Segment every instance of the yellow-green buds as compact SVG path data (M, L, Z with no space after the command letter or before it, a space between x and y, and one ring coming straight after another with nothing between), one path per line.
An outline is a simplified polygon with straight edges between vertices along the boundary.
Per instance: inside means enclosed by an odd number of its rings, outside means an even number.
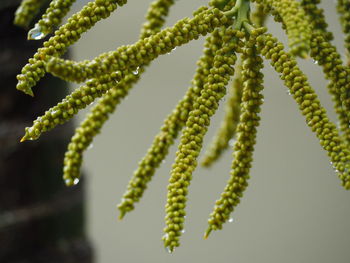
M342 29L345 35L345 40L344 38L345 43L345 47L347 52L348 62L349 67L350 65L350 1L348 0L337 0L337 11L338 11L340 15L340 19L342 27Z
M325 19L324 13L323 9L317 6L320 2L320 0L301 0L301 5L305 12L309 17L309 21L312 25L313 26L313 30L319 30L323 35L325 39L329 41L333 40L333 34L327 30L328 25Z
M259 115L260 111L260 107L263 102L263 96L261 92L263 89L263 74L260 72L263 67L263 60L257 53L255 45L255 31L251 39L247 42L243 50L242 59L243 63L242 68L242 73L243 89L240 118L237 130L237 140L234 145L233 163L232 165L231 176L220 199L216 201L215 208L208 221L209 226L205 234L206 239L211 231L221 229L223 224L229 220L231 213L239 203L243 193L248 184L249 172L253 158L254 144L255 146L257 129L260 119Z
M94 106L86 118L75 131L75 134L72 138L65 156L64 162L63 177L67 185L73 185L80 176L80 168L82 163L83 153L91 144L93 139L100 131L103 125L115 108L127 94L135 80L129 78L132 76L128 75L105 94L101 99L96 106Z
M204 85L206 83L209 72L213 65L213 60L215 52L222 46L222 37L218 30L215 30L207 39L205 45L206 49L203 56L199 60L197 70L191 85L183 99L179 102L174 110L165 120L160 132L157 135L147 153L139 163L138 167L130 181L126 192L123 196L122 201L118 206L120 213L120 218L123 218L126 213L132 211L134 208L134 204L139 201L147 187L148 182L152 179L156 169L159 166L166 156L170 147L174 142L180 130L182 129L188 118L189 113L193 108L193 104L200 95Z
M240 73L240 66L236 72L236 76L229 90L228 98L225 107L225 115L223 120L220 126L202 160L202 165L209 167L213 162L219 158L224 150L228 148L229 142L233 137L236 131L237 126L239 122L240 111L241 109L242 87L242 77Z
M326 150L334 168L338 173L343 185L346 189L350 189L350 158L349 151L339 135L336 126L331 122L327 116L326 111L321 105L317 95L308 83L307 78L298 67L296 60L287 53L284 50L283 44L278 42L275 38L268 34L257 37L258 51L266 58L271 60L271 64L277 72L281 74L281 78L289 89L291 94L299 106L302 113L306 118L306 123L316 135L318 138L322 147Z
M210 122L210 118L215 112L226 91L226 86L234 72L233 66L236 60L236 53L239 49L238 39L242 36L239 31L227 30L223 30L225 36L224 40L225 46L217 51L215 55L212 68L200 96L196 100L193 105L193 109L189 114L185 127L182 134L175 161L172 167L171 176L169 180L167 201L166 208L166 221L165 234L163 238L164 244L168 251L172 252L174 248L179 246L179 238L182 233L184 226L185 210L188 188L192 177L192 173L198 164L196 160L202 147L203 139Z
M301 6L299 2L295 0L255 0L256 2L261 4L266 5L271 9L273 15L278 16L277 21L281 19L284 27L288 36L289 46L293 55L297 55L302 57L306 57L308 53L310 48L311 32L311 27L308 20L309 19L305 19L305 13Z
M53 56L47 64L47 70L51 73L65 80L79 82L118 70L122 70L126 68L133 70L140 66L149 63L160 55L166 54L176 47L185 44L194 39L198 39L200 35L205 35L211 32L216 28L227 23L228 19L224 14L217 9L207 9L195 15L192 19L186 18L179 21L171 28L167 28L158 33L147 38L140 40L134 44L127 47L127 50L123 51L119 48L114 52L105 53L91 61L75 62L61 59Z
M236 76L230 89L228 99L225 108L225 116L211 144L208 148L202 160L202 165L209 167L214 161L218 159L226 148L228 148L230 139L232 139L235 133L239 120L240 110L241 106L242 86L242 81L240 72L241 70L241 65L237 65L236 70ZM251 20L259 27L263 25L266 19L267 14L265 9L263 5L257 3L256 8L251 15Z
M159 0L152 2L148 10L146 17L147 22L142 26L141 32L140 39L143 39L152 35L159 32L164 24L165 20L165 17L168 15L169 9L174 3L174 0Z
M105 84L107 92L97 103L81 124L79 128L77 128L76 133L73 137L65 156L64 167L64 179L68 185L72 185L80 176L80 169L82 162L84 152L92 142L95 135L99 133L110 114L114 112L117 106L140 77L140 76L144 71L144 67L139 67L136 71L126 74L120 82L116 83L116 79L113 79ZM152 3L147 15L148 20L143 26L141 30L141 38L147 37L147 33L151 35L159 32L164 22L164 18L173 2L166 0L157 0ZM95 79L96 84L100 82ZM108 74L105 76L108 78ZM109 110L103 110L107 108Z
M63 18L69 11L71 6L76 0L53 0L48 7L42 17L28 33L28 39L33 40L38 40L44 38L48 34L52 32L54 28L58 26L61 22Z
M42 48L40 48L23 68L21 74L17 75L18 83L16 88L33 97L33 92L31 88L45 75L45 69L44 64L48 57L55 56L61 56L66 52L67 48L78 40L82 34L96 24L99 20L107 18L117 7L125 4L127 0L95 0L97 1L87 3L87 5L83 7L81 11L69 18L67 23L61 26L49 40L44 43Z
M86 85L82 86L75 90L55 106L50 109L46 111L44 115L37 118L33 123L32 127L27 127L25 130L25 134L21 141L30 140L34 140L40 137L41 134L52 129L58 125L66 122L72 118L79 110L84 108L91 104L95 99L102 96L116 85L125 75L123 72L115 72L109 75L105 75L98 79L93 79L87 82Z
M224 223L230 220L230 214L238 204L248 183L257 130L260 120L259 114L262 102L263 76L261 72L263 65L262 56L269 60L289 90L306 119L306 123L316 135L331 161L345 189L350 189L350 68L343 65L340 55L330 42L332 35L327 29L323 10L317 6L321 0L209 0L209 7L200 7L193 13L193 17L180 20L172 27L162 29L167 15L175 0L155 0L148 9L147 21L141 29L140 40L133 44L119 47L116 51L105 52L92 60L77 62L61 59L67 48L78 40L82 34L102 19L107 18L117 7L125 4L127 0L95 0L89 2L54 33L32 57L19 75L17 89L33 96L32 87L48 72L66 80L85 83L34 121L32 126L27 128L21 141L37 139L41 134L69 120L81 109L86 107L99 98L73 136L64 159L63 177L67 185L76 185L79 181L83 155L110 116L150 63L161 55L171 52L174 48L211 33L206 40L204 55L199 59L196 73L186 94L167 118L131 179L119 206L120 218L133 209L135 205L142 197L147 185L181 131L182 135L169 180L163 241L169 253L179 246L179 240L184 228L188 190L211 118L215 113L226 92L226 87L235 70L236 54L241 53L242 63L236 66L236 72L243 71L235 79L228 96L225 117L211 147L204 158L203 164L208 167L227 147L231 138L235 136L233 160L230 178L208 221L209 225L205 237L213 230L221 229ZM335 125L330 121L316 94L297 65L294 55L306 57L311 49L311 57L321 66L329 83L328 87L333 99L340 123L341 136ZM29 39L40 39L60 24L62 18L75 0L53 0L42 18L29 33ZM290 52L285 52L283 46L262 27L267 14L271 14L288 34ZM45 0L24 0L16 15L16 24L27 27ZM338 7L346 39L346 48L350 51L350 0L338 0ZM251 13L251 2L255 2L255 12Z
M21 27L25 28L29 27L29 26L35 17L39 12L41 7L48 1L46 0L23 0L20 5L16 11L15 15L14 24Z
M326 78L330 80L328 87L329 91L332 96L336 113L337 113L340 124L340 128L343 133L347 143L350 145L350 131L349 127L350 119L350 96L349 92L350 88L350 72L348 68L343 65L340 54L337 52L336 47L332 45L329 41L325 39L323 32L314 32L311 43L311 57L322 67L325 74Z

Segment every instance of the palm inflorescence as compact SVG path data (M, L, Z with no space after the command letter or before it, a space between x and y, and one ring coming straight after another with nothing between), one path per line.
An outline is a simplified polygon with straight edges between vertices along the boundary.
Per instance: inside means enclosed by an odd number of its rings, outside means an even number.
M109 117L139 79L149 64L161 55L169 53L175 48L203 36L205 40L203 54L197 62L197 69L186 93L166 119L147 152L140 162L129 183L119 206L120 218L134 209L135 203L141 199L149 181L168 153L170 147L179 135L180 141L170 175L166 208L166 225L163 240L166 248L171 252L180 245L179 240L184 228L188 190L211 118L215 113L222 99L226 96L225 116L212 142L201 161L203 166L210 166L230 144L230 139L235 138L232 167L229 179L209 218L205 238L211 232L222 228L239 202L248 184L261 108L263 101L263 58L269 61L282 80L296 102L308 125L315 134L337 172L344 189L350 189L350 70L348 62L343 63L340 55L332 43L333 34L328 31L323 11L318 5L321 0L213 0L193 13L193 17L179 20L171 27L163 28L167 14L176 0L155 0L150 6L137 43L119 47L114 51L104 53L93 59L79 62L61 59L68 47L77 41L81 35L118 8L126 4L127 0L97 0L89 2L78 12L70 17L64 25L58 26L75 0L52 0L43 16L28 33L28 39L41 39L54 32L24 67L19 75L17 89L33 96L32 88L48 72L64 80L83 84L27 127L22 141L38 139L41 134L69 120L82 109L97 101L75 132L64 158L63 178L68 186L78 183L84 153ZM297 65L296 57L315 60L323 69L339 120L339 127L332 123L305 75ZM27 27L46 0L24 0L16 13L15 23L20 26ZM349 56L350 48L350 0L337 0L337 8L345 37L345 47ZM289 51L263 26L267 15L272 15L276 22L281 23L288 37Z

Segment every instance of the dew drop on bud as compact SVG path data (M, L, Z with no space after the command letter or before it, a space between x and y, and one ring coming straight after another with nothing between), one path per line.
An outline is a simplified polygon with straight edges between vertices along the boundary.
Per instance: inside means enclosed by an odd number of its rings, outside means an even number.
M28 40L39 40L43 39L46 35L41 31L41 27L39 25L35 25L35 27L28 32Z
M232 147L235 145L235 141L236 140L232 139L230 140L229 141L229 146Z
M78 184L80 180L77 178L76 178L73 180L73 184L76 185Z

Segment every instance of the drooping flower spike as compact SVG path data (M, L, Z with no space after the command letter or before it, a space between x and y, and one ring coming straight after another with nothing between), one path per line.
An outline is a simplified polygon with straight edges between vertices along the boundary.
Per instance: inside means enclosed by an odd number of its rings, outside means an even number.
M299 68L295 59L286 52L285 53L283 44L278 42L276 38L269 34L265 34L257 37L257 46L258 52L262 54L266 59L271 60L271 64L277 72L281 74L281 78L289 89L291 94L299 106L299 108L306 119L307 124L316 135L318 138L322 147L326 150L331 160L333 166L336 170L343 186L347 189L350 189L350 158L349 149L339 135L338 131L334 123L331 122L327 116L326 111L321 105L316 93L311 87L307 81L307 77L302 72Z
M312 33L311 48L310 56L312 57L316 64L320 65L323 69L326 78L330 81L328 85L328 89L333 99L335 112L337 113L339 122L339 127L344 137L346 143L350 145L350 131L349 127L350 119L350 95L348 91L350 88L350 72L348 68L344 66L340 55L337 51L336 47L330 42L333 38L332 33L328 31L323 9L319 8L317 5L321 1L317 0L303 0L301 4L309 18L308 20L314 29Z
M139 79L144 70L144 65L131 73L127 74L118 82L112 80L106 84L110 86L108 90L92 109L85 119L76 130L76 134L72 138L65 155L63 173L63 177L67 185L73 185L76 180L80 178L80 170L83 158L83 154L92 142L95 136L99 133L105 123L108 119L110 114L114 112L117 106L127 95L129 91ZM140 37L142 39L148 36L159 32L165 21L163 17L167 16L170 8L174 2L173 0L156 0L151 5L146 16L147 22L142 26Z
M214 140L213 146L204 159L204 164L208 166L227 148L229 140L235 138L231 176L208 221L207 237L211 231L221 229L239 202L248 184L249 172L252 161L260 110L262 102L263 76L260 71L263 64L262 56L268 60L288 88L306 119L306 123L316 135L327 154L345 189L350 189L350 91L350 68L343 65L340 55L330 41L334 37L327 29L327 24L318 0L211 0L208 7L202 7L193 12L193 17L180 20L173 26L162 30L169 8L174 4L174 0L155 0L151 5L146 16L147 21L142 27L139 41L102 54L94 59L80 62L71 61L60 58L71 44L75 43L81 35L100 20L108 17L117 7L125 4L127 0L97 0L90 2L58 29L50 39L44 43L18 76L18 89L33 96L32 88L48 71L64 79L75 82L85 82L55 106L36 119L31 127L27 127L22 141L37 139L40 135L69 120L80 110L95 102L86 118L76 130L65 155L63 177L67 185L73 185L79 182L83 154L118 105L137 81L150 63L161 55L202 36L206 36L204 55L199 59L197 71L187 92L166 119L148 151L139 164L118 207L120 211L120 218L133 209L142 196L154 174L177 137L181 132L181 138L169 181L166 209L164 244L170 253L180 244L179 240L184 230L185 210L189 187L210 121L225 93L229 89L224 120ZM310 55L322 68L329 83L328 87L340 122L341 135L336 126L330 121L315 92L298 66L295 55L306 58ZM57 26L74 1L53 0L42 18L30 33L35 38L43 37ZM262 27L267 14L271 14L277 22L281 23L287 34L290 51L286 52L282 44ZM39 1L25 0L17 13L19 24L30 23L29 9L40 5ZM348 36L349 0L338 0L338 10L341 15L344 33ZM231 88L226 88L232 76L240 71ZM241 54L241 62L236 64L237 54ZM251 14L250 9L254 3L256 11Z
M257 127L259 127L261 106L263 102L263 96L261 93L263 89L263 74L260 72L263 67L263 61L256 49L256 37L266 31L263 27L250 32L250 39L245 44L241 58L243 63L242 68L242 80L243 90L239 123L237 127L237 139L234 145L233 163L232 165L231 176L220 199L216 201L215 208L208 221L209 227L204 235L206 239L211 231L221 229L223 224L229 220L231 213L239 203L243 193L248 184L249 172L253 158L254 147L256 140Z
M317 5L322 1L320 0L301 0L301 5L305 12L309 18L308 20L312 25L314 31L316 30L322 33L324 38L329 41L333 40L334 37L331 31L330 33L327 28L328 26L324 14L324 10ZM312 36L311 39L312 41Z
M130 181L127 190L122 199L122 201L118 206L120 213L120 218L123 218L126 213L134 209L134 204L139 201L143 194L156 169L165 158L168 153L170 147L174 142L177 137L179 132L184 126L188 118L189 113L193 108L193 104L200 95L204 85L207 81L210 69L213 67L213 61L216 51L222 47L222 36L219 32L219 30L215 30L206 40L204 54L197 63L198 67L190 87L182 100L177 105L171 114L166 118L160 131L155 138L151 146L148 150L146 154L139 163L138 167Z
M314 32L311 44L311 56L323 69L325 76L331 81L328 85L328 89L332 97L334 103L334 107L337 114L341 130L348 145L350 145L350 132L349 128L350 118L350 92L349 94L350 86L350 69L344 66L340 55L337 51L335 46L334 46L327 40L326 40L321 32Z
M223 47L218 50L214 56L213 65L207 78L207 80L200 95L195 101L191 110L182 134L175 161L172 166L171 175L169 180L167 201L166 208L166 221L165 234L163 238L165 247L171 252L179 245L179 239L184 228L185 211L188 189L190 183L192 178L192 174L197 165L197 159L201 150L204 137L210 124L210 119L215 113L219 105L220 100L223 98L226 92L226 87L230 79L234 72L234 67L236 60L236 52L240 52L241 46L239 39L242 38L242 32L230 29L222 29L223 41Z
M206 167L211 166L222 154L229 146L229 143L235 135L237 126L238 126L241 107L240 107L242 96L242 91L243 91L241 71L240 64L239 67L236 66L235 78L230 88L229 87L228 98L225 107L225 113L224 118L221 123L219 128L214 136L212 141L205 153L201 161L201 164Z
M264 6L268 10L269 10L276 20L277 21L282 22L283 26L287 33L290 50L293 55L297 55L304 58L308 55L310 47L311 35L311 27L307 19L305 19L306 16L304 11L299 2L294 0L253 0L256 2Z
M239 121L240 112L240 108L242 93L242 89L241 60L236 67L235 78L232 85L229 90L227 101L225 107L225 114L223 119L213 139L201 161L202 165L208 167L212 165L212 163L216 161L229 146L230 140L234 141L233 137L234 138ZM262 4L257 4L255 11L251 13L251 19L254 24L258 27L262 27L266 19L267 15Z

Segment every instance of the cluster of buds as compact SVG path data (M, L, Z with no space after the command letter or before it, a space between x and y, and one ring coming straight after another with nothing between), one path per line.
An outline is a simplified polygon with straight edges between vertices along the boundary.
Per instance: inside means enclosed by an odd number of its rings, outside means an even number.
M209 217L206 239L213 230L222 229L241 199L248 185L263 97L263 58L269 61L282 80L297 104L309 127L315 134L337 172L342 185L345 189L350 190L350 69L332 44L333 34L328 31L323 11L318 5L320 0L211 0L207 6L200 7L193 13L193 17L179 20L171 27L163 28L166 17L175 0L155 0L150 6L137 43L119 47L114 51L104 53L91 60L78 62L61 58L68 47L77 41L83 33L95 25L99 20L107 18L119 6L126 4L126 0L96 0L90 2L58 28L63 18L75 0L52 0L47 10L29 33L27 38L37 40L54 31L52 35L22 69L16 88L33 97L32 87L48 72L64 80L83 84L61 101L36 119L31 127L27 127L21 141L38 139L40 135L69 120L82 109L97 101L76 131L70 142L64 159L63 178L68 186L78 183L84 153L110 116L135 84L152 61L176 48L200 37L205 37L204 53L198 60L196 72L185 95L167 117L149 149L131 178L119 207L121 220L139 202L153 176L180 134L180 141L169 179L163 242L170 253L180 245L180 238L184 229L188 190L211 118L215 113L224 97L227 96L224 118L212 142L202 160L202 166L210 166L230 145L234 138L232 170L227 184ZM332 123L305 75L297 65L296 56L305 59L312 57L323 69L339 120L339 127ZM16 13L15 24L27 28L45 0L24 0ZM349 53L350 33L350 0L338 0L338 8L345 37L345 47ZM277 39L267 32L264 22L269 14L284 28L288 38L289 52Z

